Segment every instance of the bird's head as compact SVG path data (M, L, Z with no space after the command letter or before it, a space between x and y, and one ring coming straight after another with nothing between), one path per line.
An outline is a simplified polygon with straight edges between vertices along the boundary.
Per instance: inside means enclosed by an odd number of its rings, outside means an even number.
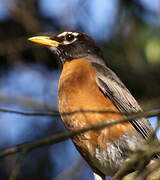
M29 38L29 40L39 44L41 44L46 46L57 55L61 63L63 64L67 61L69 61L80 58L85 58L90 60L94 62L99 62L103 63L103 57L101 51L97 45L96 44L94 40L87 35L86 34L74 31L70 31L66 32L63 32L54 36L37 36Z

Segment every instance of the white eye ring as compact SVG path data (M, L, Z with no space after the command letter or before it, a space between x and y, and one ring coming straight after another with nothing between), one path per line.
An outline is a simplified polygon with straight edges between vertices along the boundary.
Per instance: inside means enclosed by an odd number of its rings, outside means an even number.
M76 36L72 33L69 33L65 35L63 43L65 45L70 44L77 40Z
M64 32L58 35L57 37L63 37L67 35L67 34L71 34L75 36L75 37L79 35L79 33L78 32L74 32L68 31L70 32Z
M57 36L58 38L63 37L64 39L62 42L63 46L64 45L70 44L77 40L77 36L80 34L78 32L74 32L68 31L70 32L64 32L60 34ZM67 39L67 36L70 36L74 37L72 41L70 38L70 37Z

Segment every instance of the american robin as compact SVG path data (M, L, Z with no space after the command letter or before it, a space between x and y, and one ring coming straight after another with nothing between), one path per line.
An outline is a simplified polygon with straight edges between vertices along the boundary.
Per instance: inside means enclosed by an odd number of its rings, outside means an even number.
M57 56L59 61L62 65L62 71L60 77L59 83L58 98L59 110L62 115L61 117L66 127L70 130L77 130L81 128L88 127L106 121L110 122L111 121L120 119L124 117L122 113L129 113L137 112L142 110L135 99L114 72L105 65L103 55L101 51L92 38L87 35L86 34L74 31L70 31L68 32L64 32L52 37L50 36L36 36L28 39L29 40L49 47ZM106 175L110 176L114 176L122 164L127 158L129 151L133 151L144 144L146 140L153 131L150 123L146 118L141 118L129 122L121 123L99 130L89 131L83 134L73 137L73 141L78 150L92 168L96 178L104 180ZM94 110L98 113L92 113L88 112L84 113L77 113L69 115L64 115L64 112L78 111L79 110ZM121 113L108 113L104 114L97 112L101 110L119 112L123 112Z

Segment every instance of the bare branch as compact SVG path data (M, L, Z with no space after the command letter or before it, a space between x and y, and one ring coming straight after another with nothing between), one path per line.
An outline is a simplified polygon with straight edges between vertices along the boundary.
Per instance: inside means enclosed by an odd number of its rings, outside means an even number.
M153 174L153 171L157 169L160 165L160 163L159 159L154 159L154 161L153 162L153 158L158 155L159 156L160 149L159 144L160 146L159 142L156 137L156 133L159 127L160 127L160 123L157 119L157 125L154 131L150 135L150 136L147 140L145 145L137 149L132 153L130 155L117 172L114 176L115 179L121 179L125 176L124 180L135 180L133 179L139 180L143 180L148 178L150 174ZM129 173L132 172L134 168L135 169L136 166L136 172L133 173ZM152 163L150 163L151 161L152 158ZM149 178L148 180L150 180Z
M9 180L16 180L17 177L20 171L20 169L26 157L27 153L27 151L22 151L24 152L20 152L22 153L18 156L16 164L12 171L11 176L10 174Z
M91 130L96 130L100 129L120 123L130 121L134 119L140 118L143 117L147 117L160 116L160 109L156 109L158 110L152 110L144 112L137 113L130 115L129 116L119 120L115 120L110 122L105 122L100 124L94 125L90 127L83 128L76 131L67 131L53 135L34 141L18 145L4 149L0 151L0 157L2 157L19 152L30 151L35 148L36 148L52 144L63 141L67 139Z
M56 111L41 112L35 111L37 112L28 112L13 110L8 109L4 108L0 108L0 112L11 113L12 113L28 116L55 116L66 115L70 115L80 113L100 113L105 114L109 113L110 115L110 113L115 114L119 114L130 115L128 114L127 114L119 112L114 111L98 110L100 111L94 110L80 110L69 112L65 112L60 114L59 111L55 110Z

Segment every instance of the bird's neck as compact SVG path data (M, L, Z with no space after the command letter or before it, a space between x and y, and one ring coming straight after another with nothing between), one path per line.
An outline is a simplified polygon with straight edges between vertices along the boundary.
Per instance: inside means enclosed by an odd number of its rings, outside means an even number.
M92 67L91 61L81 58L82 59L78 59L70 61L65 62L63 66L62 72L60 77L59 86L60 89L60 86L64 85L72 87L72 86L76 85L77 82L82 85L88 81L89 81L94 78L96 73L94 67Z

